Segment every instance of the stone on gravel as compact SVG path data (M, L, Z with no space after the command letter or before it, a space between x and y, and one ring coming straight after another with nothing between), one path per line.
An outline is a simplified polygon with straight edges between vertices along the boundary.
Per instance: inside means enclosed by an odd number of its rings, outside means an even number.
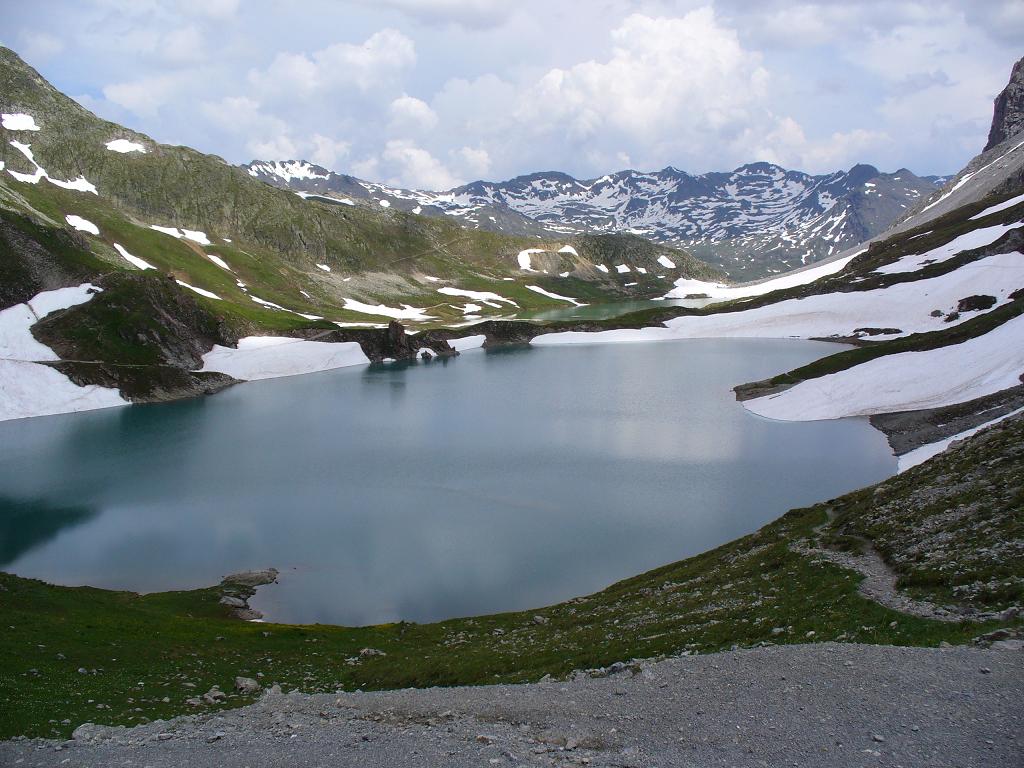
M248 695L257 693L260 690L261 686L259 682L252 678L239 676L234 679L234 687L237 692Z

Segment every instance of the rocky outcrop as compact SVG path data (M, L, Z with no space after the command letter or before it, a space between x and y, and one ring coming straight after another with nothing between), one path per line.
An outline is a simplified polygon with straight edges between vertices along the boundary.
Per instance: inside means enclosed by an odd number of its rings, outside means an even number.
M257 587L276 582L279 573L274 567L263 570L246 571L229 575L224 578L218 588L221 595L219 603L229 609L232 615L241 620L250 620L262 618L262 613L249 606L248 601L256 592ZM236 688L239 680L244 678L236 678Z
M1012 137L1024 130L1024 58L1020 58L1013 67L1009 83L995 99L993 119L985 151L990 149Z

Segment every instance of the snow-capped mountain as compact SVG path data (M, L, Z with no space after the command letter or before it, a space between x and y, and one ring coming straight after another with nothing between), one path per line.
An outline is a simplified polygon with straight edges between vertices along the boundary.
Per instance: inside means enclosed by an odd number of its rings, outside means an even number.
M457 218L467 226L518 234L593 232L631 232L657 242L687 249L699 257L726 270L735 279L749 279L797 267L828 257L879 233L922 198L936 190L943 177L922 178L905 169L887 175L868 165L856 165L848 171L816 176L766 163L747 164L733 171L693 175L671 167L648 173L629 170L584 181L559 172L536 173L501 182L479 181L444 192L405 190L364 181L301 161L255 162L246 167L249 174L266 182L304 194L326 195L351 204L361 201L428 215L445 215Z

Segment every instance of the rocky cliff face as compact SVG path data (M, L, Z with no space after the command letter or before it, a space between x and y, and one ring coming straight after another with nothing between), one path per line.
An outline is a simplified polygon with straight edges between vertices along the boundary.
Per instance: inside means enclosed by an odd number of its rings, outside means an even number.
M1024 130L1024 58L1020 58L1013 67L1009 83L995 100L993 120L985 150L986 151Z

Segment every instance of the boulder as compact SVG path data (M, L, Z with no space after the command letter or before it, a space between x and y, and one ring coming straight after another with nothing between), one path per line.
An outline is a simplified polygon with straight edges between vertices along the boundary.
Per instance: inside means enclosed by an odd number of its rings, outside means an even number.
M260 690L261 686L259 682L253 678L237 676L234 681L234 687L237 692L247 695L251 695L256 693Z

